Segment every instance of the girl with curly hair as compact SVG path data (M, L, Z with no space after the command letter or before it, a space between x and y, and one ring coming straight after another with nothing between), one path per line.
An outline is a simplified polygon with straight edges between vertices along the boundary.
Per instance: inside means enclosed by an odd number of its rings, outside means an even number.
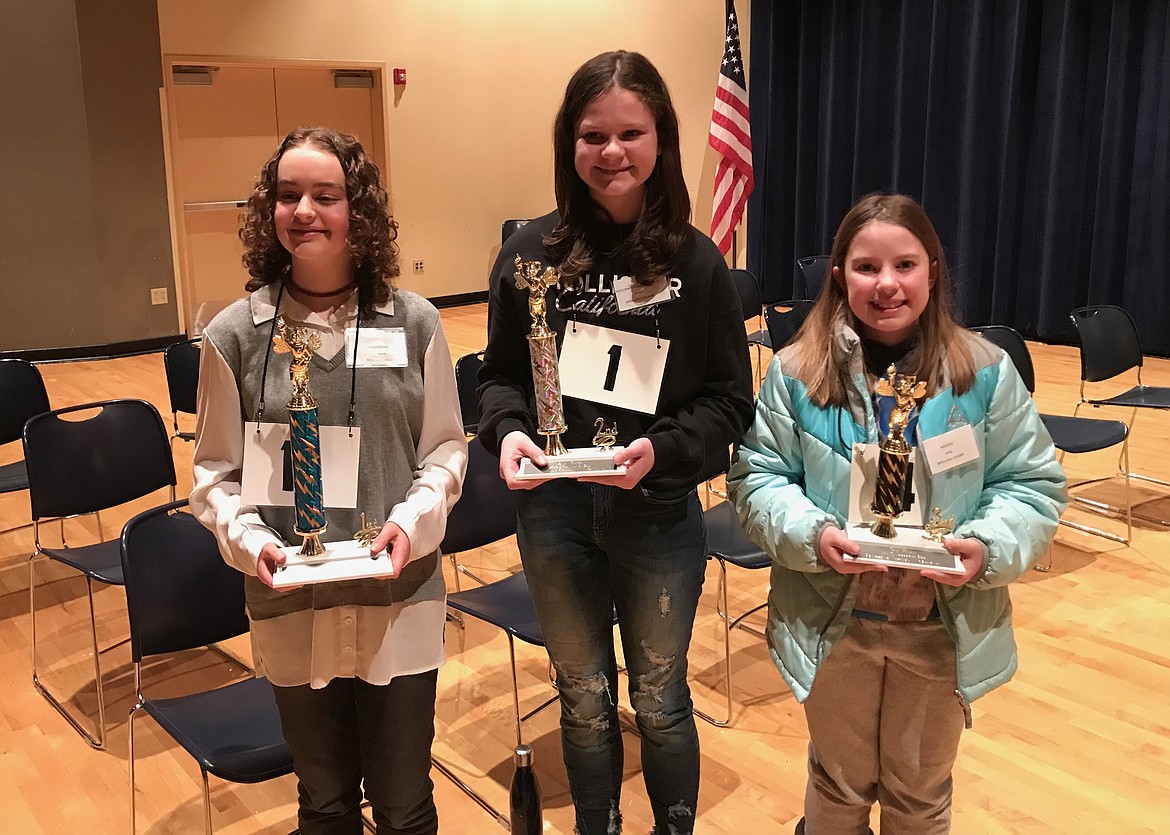
M460 494L467 453L449 351L437 312L427 300L391 285L398 272L395 230L377 168L354 138L322 127L292 130L263 168L246 210L241 234L250 295L223 310L204 331L191 508L216 537L225 560L243 572L256 668L271 681L299 783L299 825L301 833L360 833L363 790L380 833L436 833L438 824L429 775L437 670L443 658L444 588L438 553L448 512ZM277 316L321 339L311 358L309 380L323 426L348 427L358 439L356 509L328 508L331 529L354 532L360 525L357 508L375 515L380 528L370 553L388 552L394 579L359 579L276 590L272 579L286 560L280 547L296 541L292 507L249 504L241 498L246 440L261 423L287 424L290 354L271 350Z

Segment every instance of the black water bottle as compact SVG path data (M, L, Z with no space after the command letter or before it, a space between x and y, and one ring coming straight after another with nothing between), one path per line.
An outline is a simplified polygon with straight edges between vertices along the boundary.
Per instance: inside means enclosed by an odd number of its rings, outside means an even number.
M514 751L515 770L511 785L510 796L510 822L512 835L540 835L543 830L543 822L539 787L532 767L533 751L529 746L521 744Z

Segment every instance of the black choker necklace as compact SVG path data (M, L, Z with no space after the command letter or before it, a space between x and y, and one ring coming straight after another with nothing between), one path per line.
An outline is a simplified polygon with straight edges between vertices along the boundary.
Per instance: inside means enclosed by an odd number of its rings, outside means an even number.
M353 281L333 291L321 292L307 289L298 284L290 278L286 279L289 285L299 293L314 298L328 298L336 296L348 291L356 286L356 282Z

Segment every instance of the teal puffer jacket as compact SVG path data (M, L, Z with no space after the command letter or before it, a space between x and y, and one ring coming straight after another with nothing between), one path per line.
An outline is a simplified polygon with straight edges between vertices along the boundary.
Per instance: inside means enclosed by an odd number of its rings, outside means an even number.
M817 562L814 543L823 525L843 526L847 518L851 445L879 441L858 336L846 327L838 336L834 354L849 393L849 407L819 407L808 401L805 384L784 372L793 350L787 347L773 360L760 393L754 422L741 444L727 480L741 523L751 538L773 557L767 636L775 664L801 703L808 697L818 667L848 626L858 588L856 575L844 576ZM983 575L959 588L935 584L941 618L955 644L959 693L969 702L1012 678L1017 662L1007 585L1022 575L1048 549L1067 501L1066 480L1045 427L1010 360L997 348L970 333L969 344L978 368L973 386L958 397L946 384L922 405L918 420L918 441L940 435L965 422L973 427L981 458L936 475L927 473L926 506L956 520L955 536L982 540L988 560Z

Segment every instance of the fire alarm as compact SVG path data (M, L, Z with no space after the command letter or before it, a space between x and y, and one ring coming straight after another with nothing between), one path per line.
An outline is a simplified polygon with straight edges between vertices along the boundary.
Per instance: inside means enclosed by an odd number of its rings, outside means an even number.
M406 72L406 68L393 68L393 84L396 86L405 86L407 82Z

